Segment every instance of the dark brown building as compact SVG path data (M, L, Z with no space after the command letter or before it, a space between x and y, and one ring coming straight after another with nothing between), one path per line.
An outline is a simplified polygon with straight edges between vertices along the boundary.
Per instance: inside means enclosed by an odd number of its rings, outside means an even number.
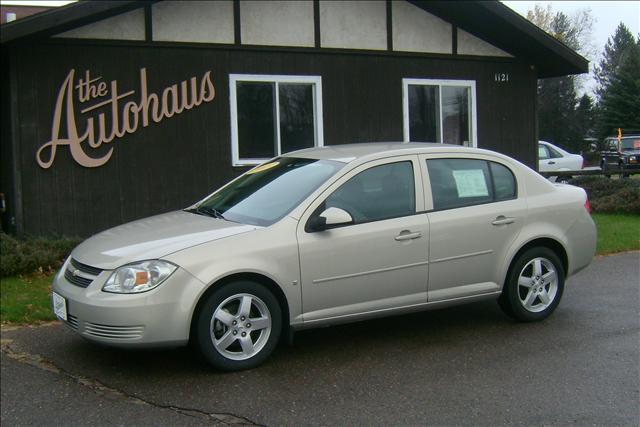
M534 167L537 159L536 79L587 72L586 60L498 2L356 1L226 1L210 2L83 1L2 26L3 107L2 124L2 178L0 189L7 196L8 210L3 217L4 228L19 233L40 234L59 233L85 236L116 224L189 205L250 166L284 152L306 147L369 141L432 141L474 146L500 151Z

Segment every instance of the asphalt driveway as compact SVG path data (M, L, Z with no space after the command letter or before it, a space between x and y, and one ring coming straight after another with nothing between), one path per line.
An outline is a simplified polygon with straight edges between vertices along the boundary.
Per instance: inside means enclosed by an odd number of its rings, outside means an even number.
M226 374L213 371L190 348L156 351L129 351L100 347L85 341L59 324L2 331L1 418L2 425L111 425L118 424L187 425L226 424L301 425L405 425L409 424L484 425L640 425L640 253L636 252L595 259L590 267L568 281L563 300L555 314L541 324L519 324L505 317L492 301L453 308L298 333L293 347L282 345L267 364L250 371Z

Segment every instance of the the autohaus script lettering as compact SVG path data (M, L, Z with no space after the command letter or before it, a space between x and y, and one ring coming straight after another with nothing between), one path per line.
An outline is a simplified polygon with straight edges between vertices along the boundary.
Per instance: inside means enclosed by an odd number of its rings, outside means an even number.
M211 77L211 71L207 71L201 78L194 77L167 87L157 94L147 90L147 70L143 67L140 71L140 83L139 100L125 100L136 95L134 90L119 94L117 81L111 81L110 86L99 77L92 77L89 70L74 84L75 70L71 69L59 90L52 122L51 139L39 148L36 155L38 164L43 168L49 168L54 161L58 147L68 145L74 161L85 167L98 167L103 165L111 158L114 147L110 147L106 153L100 157L93 157L88 154L91 150L112 142L116 139L135 132L141 127L147 127L151 122L156 123L213 100L215 96L215 90ZM85 119L83 123L76 123L76 107L80 107L81 116L102 108L106 110ZM61 135L62 129L66 129L66 137ZM85 105L90 101L96 101L91 105ZM81 105L76 105L76 99Z

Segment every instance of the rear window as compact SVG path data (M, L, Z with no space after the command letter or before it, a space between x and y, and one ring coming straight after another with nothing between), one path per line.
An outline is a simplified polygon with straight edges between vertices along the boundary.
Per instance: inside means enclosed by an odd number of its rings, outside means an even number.
M513 199L517 196L515 177L511 171L503 165L493 162L476 159L434 159L426 161L428 169L433 200L435 210L442 210Z

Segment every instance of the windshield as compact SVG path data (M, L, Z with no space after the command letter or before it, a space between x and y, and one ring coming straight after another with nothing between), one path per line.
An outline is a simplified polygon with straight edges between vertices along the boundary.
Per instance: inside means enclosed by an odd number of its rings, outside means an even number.
M626 138L622 138L621 141L621 149L624 150L636 150L640 149L640 137L630 137Z
M197 206L195 212L237 222L262 226L268 226L282 218L327 180L343 167L344 163L328 160L322 160L282 157L259 166L249 171L225 187L220 189Z

